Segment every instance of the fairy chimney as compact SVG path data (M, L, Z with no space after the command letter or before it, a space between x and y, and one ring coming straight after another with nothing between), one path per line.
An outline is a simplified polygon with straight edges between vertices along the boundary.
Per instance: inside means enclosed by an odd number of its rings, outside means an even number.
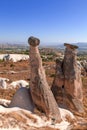
M74 106L78 112L83 112L83 108L82 99L83 101L82 87L81 72L81 68L79 66L77 62L77 50L78 46L72 45L65 43L64 46L66 47L65 52L63 67L64 77L65 77L65 81L64 85L65 89L68 99L71 97L72 102Z
M78 48L77 46L66 43L63 45L67 48L65 48L65 53L63 61L61 61L61 65L59 61L57 62L56 67L56 73L53 83L52 87L52 91L55 96L57 103L63 107L64 107L71 110L77 111L81 113L83 113L83 106L82 99L83 101L82 86L81 73L81 69L79 65L78 66L77 57L77 48Z
M51 117L51 119L55 119L54 120L59 122L61 121L61 117L59 109L55 99L51 90L50 91L50 87L49 87L47 82L46 79L45 71L42 65L42 60L39 53L38 47L40 43L40 40L39 39L34 37L30 37L28 40L28 42L30 46L30 71L31 69L30 76L30 89L33 101L37 108L38 108L46 114L46 116Z

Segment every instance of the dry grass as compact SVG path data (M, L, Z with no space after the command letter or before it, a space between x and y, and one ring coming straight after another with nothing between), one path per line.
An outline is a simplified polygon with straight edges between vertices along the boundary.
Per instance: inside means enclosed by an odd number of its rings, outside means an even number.
M29 81L29 77L30 79L29 74L30 70L29 69L29 61L20 61L22 62L12 63L10 62L5 65L3 64L5 63L0 63L0 72L4 72L2 73L0 73L0 77L9 78L11 83L11 81L13 81L23 79ZM79 120L80 116L81 117L85 120L81 122L83 123L82 124L76 123L76 124L72 130L87 130L87 77L83 77L83 91L84 99L83 101L85 113L84 115L76 115L77 120ZM50 86L51 86L53 81L53 76L51 76L55 74L55 70L54 67L55 63L53 62L45 62L43 63L46 71L47 76L47 80ZM0 99L6 99L11 100L13 96L17 89L10 89L6 90L4 89L0 89ZM23 121L25 124L26 122L26 120L21 118L21 116L17 116L17 115L15 112L12 117L13 120L15 118L16 119L14 123L12 121L13 125L12 123L13 127L14 125L16 126L18 122ZM39 129L31 127L30 127L26 125L26 128L25 126L21 129L26 130L55 130L54 128L45 127L41 128L37 128ZM13 74L12 74L6 73L10 71L10 70L18 72L19 73ZM6 118L9 118L7 117L11 115L5 115L1 116L0 114L0 119L4 120L2 119L4 119L3 116L6 116ZM28 114L24 115L28 118L31 118L28 116L26 115ZM11 68L11 64L15 64L12 66ZM69 120L68 116L67 119L68 120ZM34 121L36 120L31 119ZM11 123L10 120L9 122ZM4 124L6 123L5 121ZM1 129L1 125L0 127ZM55 129L57 130L59 129Z

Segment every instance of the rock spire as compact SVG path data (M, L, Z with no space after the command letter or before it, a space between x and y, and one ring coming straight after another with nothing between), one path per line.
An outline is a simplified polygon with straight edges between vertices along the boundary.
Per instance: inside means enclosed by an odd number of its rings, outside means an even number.
M81 113L83 112L83 106L82 102L83 98L82 89L81 70L81 69L77 61L77 50L78 46L73 45L66 43L63 45L67 48L65 48L65 53L63 61L57 61L56 66L56 76L55 76L52 88L52 90L58 103L59 105L60 103L63 107L67 107L67 109L73 110L77 111Z
M38 49L39 43L40 45L40 41L39 39L34 37L30 37L28 40L28 42L30 46L30 55L29 53L30 59L30 71L31 69L30 78L30 89L32 97L34 103L37 107L38 108L46 114L46 116L51 117L51 119L55 119L54 120L59 122L61 121L61 117L59 109L57 103L51 90L46 80L45 70L44 69L42 65L42 60L40 56L40 54Z

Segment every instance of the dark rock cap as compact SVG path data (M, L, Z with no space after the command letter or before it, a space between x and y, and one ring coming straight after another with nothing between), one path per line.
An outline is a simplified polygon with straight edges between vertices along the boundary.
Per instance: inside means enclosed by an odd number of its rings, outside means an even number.
M64 47L65 46L72 49L77 49L78 47L78 46L67 43L64 43Z
M32 36L28 38L28 43L33 46L38 46L40 44L40 40L37 38Z

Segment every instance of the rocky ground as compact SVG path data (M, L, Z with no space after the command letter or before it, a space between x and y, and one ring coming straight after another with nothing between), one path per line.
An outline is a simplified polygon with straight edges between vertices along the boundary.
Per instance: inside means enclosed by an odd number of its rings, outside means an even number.
M21 80L19 79L25 80L29 82L30 78L29 73L30 73L29 62L28 60L24 61L21 61L14 63L10 61L8 62L2 62L1 60L0 65L0 77L8 78L9 80L8 84L9 83L13 82L11 81ZM72 130L86 130L87 128L87 79L86 75L85 78L83 75L82 79L83 83L83 87L84 101L83 99L85 114L83 115L77 115L77 114L75 115L77 120L78 120L73 129L72 127ZM47 79L48 82L51 87L55 73L55 62L49 61L45 61L47 62L43 62L43 65L46 71ZM7 89L9 90L0 89L0 99L4 99L11 100L13 96L17 89ZM17 112L14 112L14 113L11 118L11 119L13 118L17 119L15 123L19 122L19 123L21 126L20 122L25 122L26 124L26 121L24 120L22 120L21 115L14 114ZM46 126L47 127L38 128L38 130L53 130L57 129L58 130L58 129L54 127L55 128L50 128ZM1 116L3 120L4 120L4 119L9 117L9 114L1 114L4 116ZM30 130L37 130L37 128L29 126L29 127ZM26 126L27 127L22 130L27 130L27 129L28 127ZM25 127L25 125L23 126Z

